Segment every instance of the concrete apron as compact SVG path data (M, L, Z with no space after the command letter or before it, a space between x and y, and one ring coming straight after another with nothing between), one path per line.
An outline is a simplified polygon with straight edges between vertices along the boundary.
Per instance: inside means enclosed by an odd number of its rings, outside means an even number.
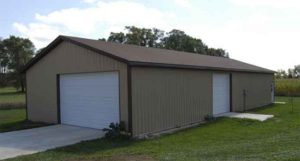
M273 115L257 114L245 113L229 112L228 113L224 113L216 116L219 117L225 117L236 118L247 119L251 119L260 121L264 121L270 118L272 118L275 116Z
M44 151L46 150L78 143L82 141L90 140L100 138L104 136L104 132L101 130L79 127L64 125L55 125L51 126L30 129L3 133L0 133L0 160L14 157L22 155L31 154Z

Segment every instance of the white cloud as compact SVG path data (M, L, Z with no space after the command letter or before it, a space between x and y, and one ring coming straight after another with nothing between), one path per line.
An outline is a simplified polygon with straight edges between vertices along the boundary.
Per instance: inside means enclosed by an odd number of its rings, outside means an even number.
M170 29L172 23L176 21L174 16L169 13L163 12L157 9L148 7L140 3L129 1L116 1L102 2L100 1L91 6L84 8L72 8L55 11L45 15L36 14L34 23L27 24L15 23L13 27L23 35L32 39L36 46L39 48L45 45L47 41L41 40L37 37L37 33L42 33L42 37L51 38L55 37L59 34L62 34L97 38L102 37L106 37L110 33L109 29L120 29L127 25L133 25L143 27L154 27L166 29Z
M97 2L99 0L81 0L85 3L87 3L91 4Z
M76 32L80 34L88 34L95 30L96 25L98 17L97 8L90 8L84 9L73 8L69 9L66 9L58 11L53 12L47 15L44 15L36 14L36 20L40 23L51 25L55 25L60 26L65 28L69 31L72 32Z
M290 68L299 63L300 58L298 44L300 35L300 31L296 29L294 30L289 30L277 28L271 17L264 15L255 13L242 19L231 19L221 26L206 26L201 24L185 26L181 27L190 34L192 34L197 37L201 37L204 42L210 46L224 48L230 53L231 58L239 60L260 66L276 70L281 68L285 69Z
M261 7L265 7L282 8L300 8L300 1L298 0L229 0L234 4L244 6L256 7L260 6Z
M31 23L27 25L25 25L18 23L14 23L13 25L15 29L17 29L22 35L23 36L28 38L33 41L37 49L38 49L45 46L56 37L58 37L56 36L64 33L59 29L55 27L44 24L38 23Z
M176 4L183 7L190 8L191 6L191 4L189 0L174 0L175 4Z
M246 14L235 13L225 20L219 23L220 17L210 18L212 10L215 15L217 10L202 8L198 6L190 5L190 1L180 0L172 0L176 5L183 6L182 11L193 11L184 13L185 18L181 16L181 11L174 10L173 12L160 10L143 4L136 1L128 1L122 0L108 1L86 0L91 4L84 8L71 8L55 11L44 15L36 14L34 22L28 24L16 23L13 24L14 28L23 36L28 37L33 41L38 48L43 47L60 34L78 36L92 38L107 38L110 32L118 32L123 30L124 26L131 25L150 28L154 27L168 31L174 28L186 31L190 35L200 38L211 47L225 48L229 53L231 58L240 60L264 67L275 69L282 68L286 69L300 63L300 50L298 46L300 31L298 30L299 22L296 21L300 13L294 10L291 12L287 7L297 7L298 1L289 0L293 5L284 3L278 0L229 0L236 5L252 8L262 7L264 9L259 11L255 10L247 10ZM267 7L283 7L285 8L278 13L273 14L264 10Z

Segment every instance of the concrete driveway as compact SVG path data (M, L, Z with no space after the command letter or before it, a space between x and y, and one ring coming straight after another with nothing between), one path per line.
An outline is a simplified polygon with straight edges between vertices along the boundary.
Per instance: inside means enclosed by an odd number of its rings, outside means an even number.
M87 128L73 126L63 125L54 125L52 126L43 127L37 128L10 132L0 133L0 160L15 157L20 155L31 154L55 148L73 144L83 141L95 139L100 138L104 136L104 132L102 130L98 130Z

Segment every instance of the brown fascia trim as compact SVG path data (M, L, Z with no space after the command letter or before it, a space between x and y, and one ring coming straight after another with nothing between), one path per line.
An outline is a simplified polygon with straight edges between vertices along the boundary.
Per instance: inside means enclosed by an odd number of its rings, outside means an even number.
M38 54L27 63L21 72L22 73L24 73L37 62L46 55L53 49L63 41L66 41L78 46L82 47L89 50L93 51L97 53L111 58L125 63L127 64L130 62L127 60L122 58L106 52L95 48L85 44L79 42L71 39L65 36L59 36Z
M29 119L28 114L28 98L27 85L26 74L25 77L25 91L26 89L25 94L25 102L26 116L26 121L30 120Z
M39 53L28 62L21 71L21 73L24 73L32 66L37 62L51 50L56 47L59 43L63 41L62 37L60 36L58 37L53 41Z
M63 37L64 40L66 41L74 44L84 48L95 52L102 55L106 56L124 63L128 64L129 62L128 60L114 55L104 51L98 49L85 44L79 42L71 39L67 37Z
M182 69L199 70L219 71L232 72L243 72L252 73L269 74L274 74L274 71L257 71L253 70L239 69L233 69L227 68L229 69L214 67L196 66L187 65L169 64L156 63L144 62L136 62L132 61L128 63L130 66L139 67L150 67L165 68Z
M60 100L60 76L58 73L56 76L56 92L57 96L56 94L57 98L57 124L61 124L61 115Z
M233 85L232 80L233 82L232 77L232 73L230 73L230 81L229 79L230 83L229 81L230 87L230 112L233 112Z
M207 70L228 71L237 72L241 72L260 73L273 74L276 72L272 71L257 71L253 70L233 69L228 69L213 67L204 67L198 66L171 64L156 63L144 62L130 61L126 59L119 57L109 53L90 46L74 40L65 36L59 36L37 55L28 62L25 66L21 72L22 73L24 73L37 62L46 55L54 48L63 41L66 41L84 48L93 51L97 53L111 58L125 63L130 66L151 67L173 68L182 69L188 69Z
M128 65L127 68L127 83L128 99L128 131L130 132L131 136L133 135L132 120L133 120L132 117L132 69L131 69L132 67Z

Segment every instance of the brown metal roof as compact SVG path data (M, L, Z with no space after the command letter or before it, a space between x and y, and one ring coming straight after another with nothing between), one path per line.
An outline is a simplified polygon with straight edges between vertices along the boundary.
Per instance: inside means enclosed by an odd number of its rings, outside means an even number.
M214 56L210 56L201 54L190 53L163 49L142 47L140 46L115 43L107 42L96 40L74 37L64 36L60 36L56 39L26 65L24 72L28 69L36 62L49 52L52 48L59 44L62 41L68 41L79 46L87 48L96 52L113 58L126 63L133 66L146 66L161 67L180 68L203 69L215 70L232 71L258 72L261 73L274 73L274 71L263 68L256 66L232 59Z

